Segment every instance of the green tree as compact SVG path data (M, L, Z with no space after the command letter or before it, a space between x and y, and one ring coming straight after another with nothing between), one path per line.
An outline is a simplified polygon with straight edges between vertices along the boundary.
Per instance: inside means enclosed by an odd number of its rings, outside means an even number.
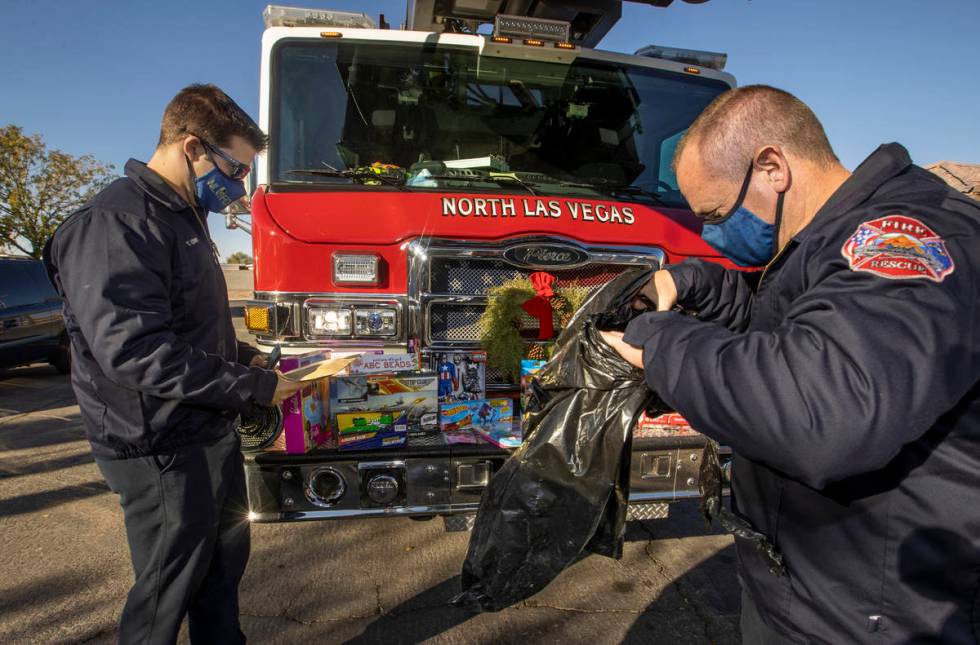
M0 126L0 242L36 258L40 257L45 242L64 219L86 202L113 179L113 166L99 162L91 155L75 156L53 149L48 149L40 135L26 136L21 128L14 125Z
M226 262L229 264L253 264L253 258L244 252L239 251L234 253L233 253L227 257Z

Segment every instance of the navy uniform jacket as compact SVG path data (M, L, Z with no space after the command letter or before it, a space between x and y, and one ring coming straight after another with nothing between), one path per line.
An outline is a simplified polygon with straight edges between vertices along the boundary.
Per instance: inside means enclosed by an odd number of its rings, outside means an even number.
M775 577L758 551L736 538L740 571L746 588L769 627L803 643L890 643L932 638L948 644L980 641L980 206L913 164L903 147L885 144L862 164L767 268L754 294L741 273L696 260L669 267L678 288L680 306L696 315L669 312L644 314L628 326L625 341L643 347L647 383L700 431L734 449L734 507L782 551L789 575Z
M94 455L103 458L121 458L170 452L185 445L206 442L232 432L235 417L256 403L269 404L278 381L274 372L245 366L258 352L235 338L224 278L202 218L157 174L135 159L126 163L126 176L117 180L61 225L45 248L45 261L54 286L65 299L64 316L72 347L71 379Z

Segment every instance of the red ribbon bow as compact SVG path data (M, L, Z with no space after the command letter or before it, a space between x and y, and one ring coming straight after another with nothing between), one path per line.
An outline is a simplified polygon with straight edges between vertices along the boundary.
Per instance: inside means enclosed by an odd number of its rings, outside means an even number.
M538 340L548 340L554 336L553 312L549 299L555 295L551 285L555 282L555 277L545 272L536 272L530 275L530 280L537 295L522 304L522 308L530 315L536 318L539 322Z

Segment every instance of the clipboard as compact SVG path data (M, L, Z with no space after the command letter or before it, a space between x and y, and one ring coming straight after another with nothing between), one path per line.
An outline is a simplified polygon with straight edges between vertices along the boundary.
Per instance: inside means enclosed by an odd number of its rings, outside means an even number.
M283 373L283 377L288 380L295 382L307 383L336 375L344 370L350 365L361 358L361 354L340 358L336 358L316 363Z

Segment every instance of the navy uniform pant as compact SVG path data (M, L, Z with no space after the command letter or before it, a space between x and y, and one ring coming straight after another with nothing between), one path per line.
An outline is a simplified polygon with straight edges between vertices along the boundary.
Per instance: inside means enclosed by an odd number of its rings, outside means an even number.
M174 643L186 614L191 643L244 643L239 623L238 587L249 557L250 541L243 462L238 436L232 433L211 443L184 447L168 454L113 460L96 459L111 490L120 496L135 578L120 619L120 643Z

